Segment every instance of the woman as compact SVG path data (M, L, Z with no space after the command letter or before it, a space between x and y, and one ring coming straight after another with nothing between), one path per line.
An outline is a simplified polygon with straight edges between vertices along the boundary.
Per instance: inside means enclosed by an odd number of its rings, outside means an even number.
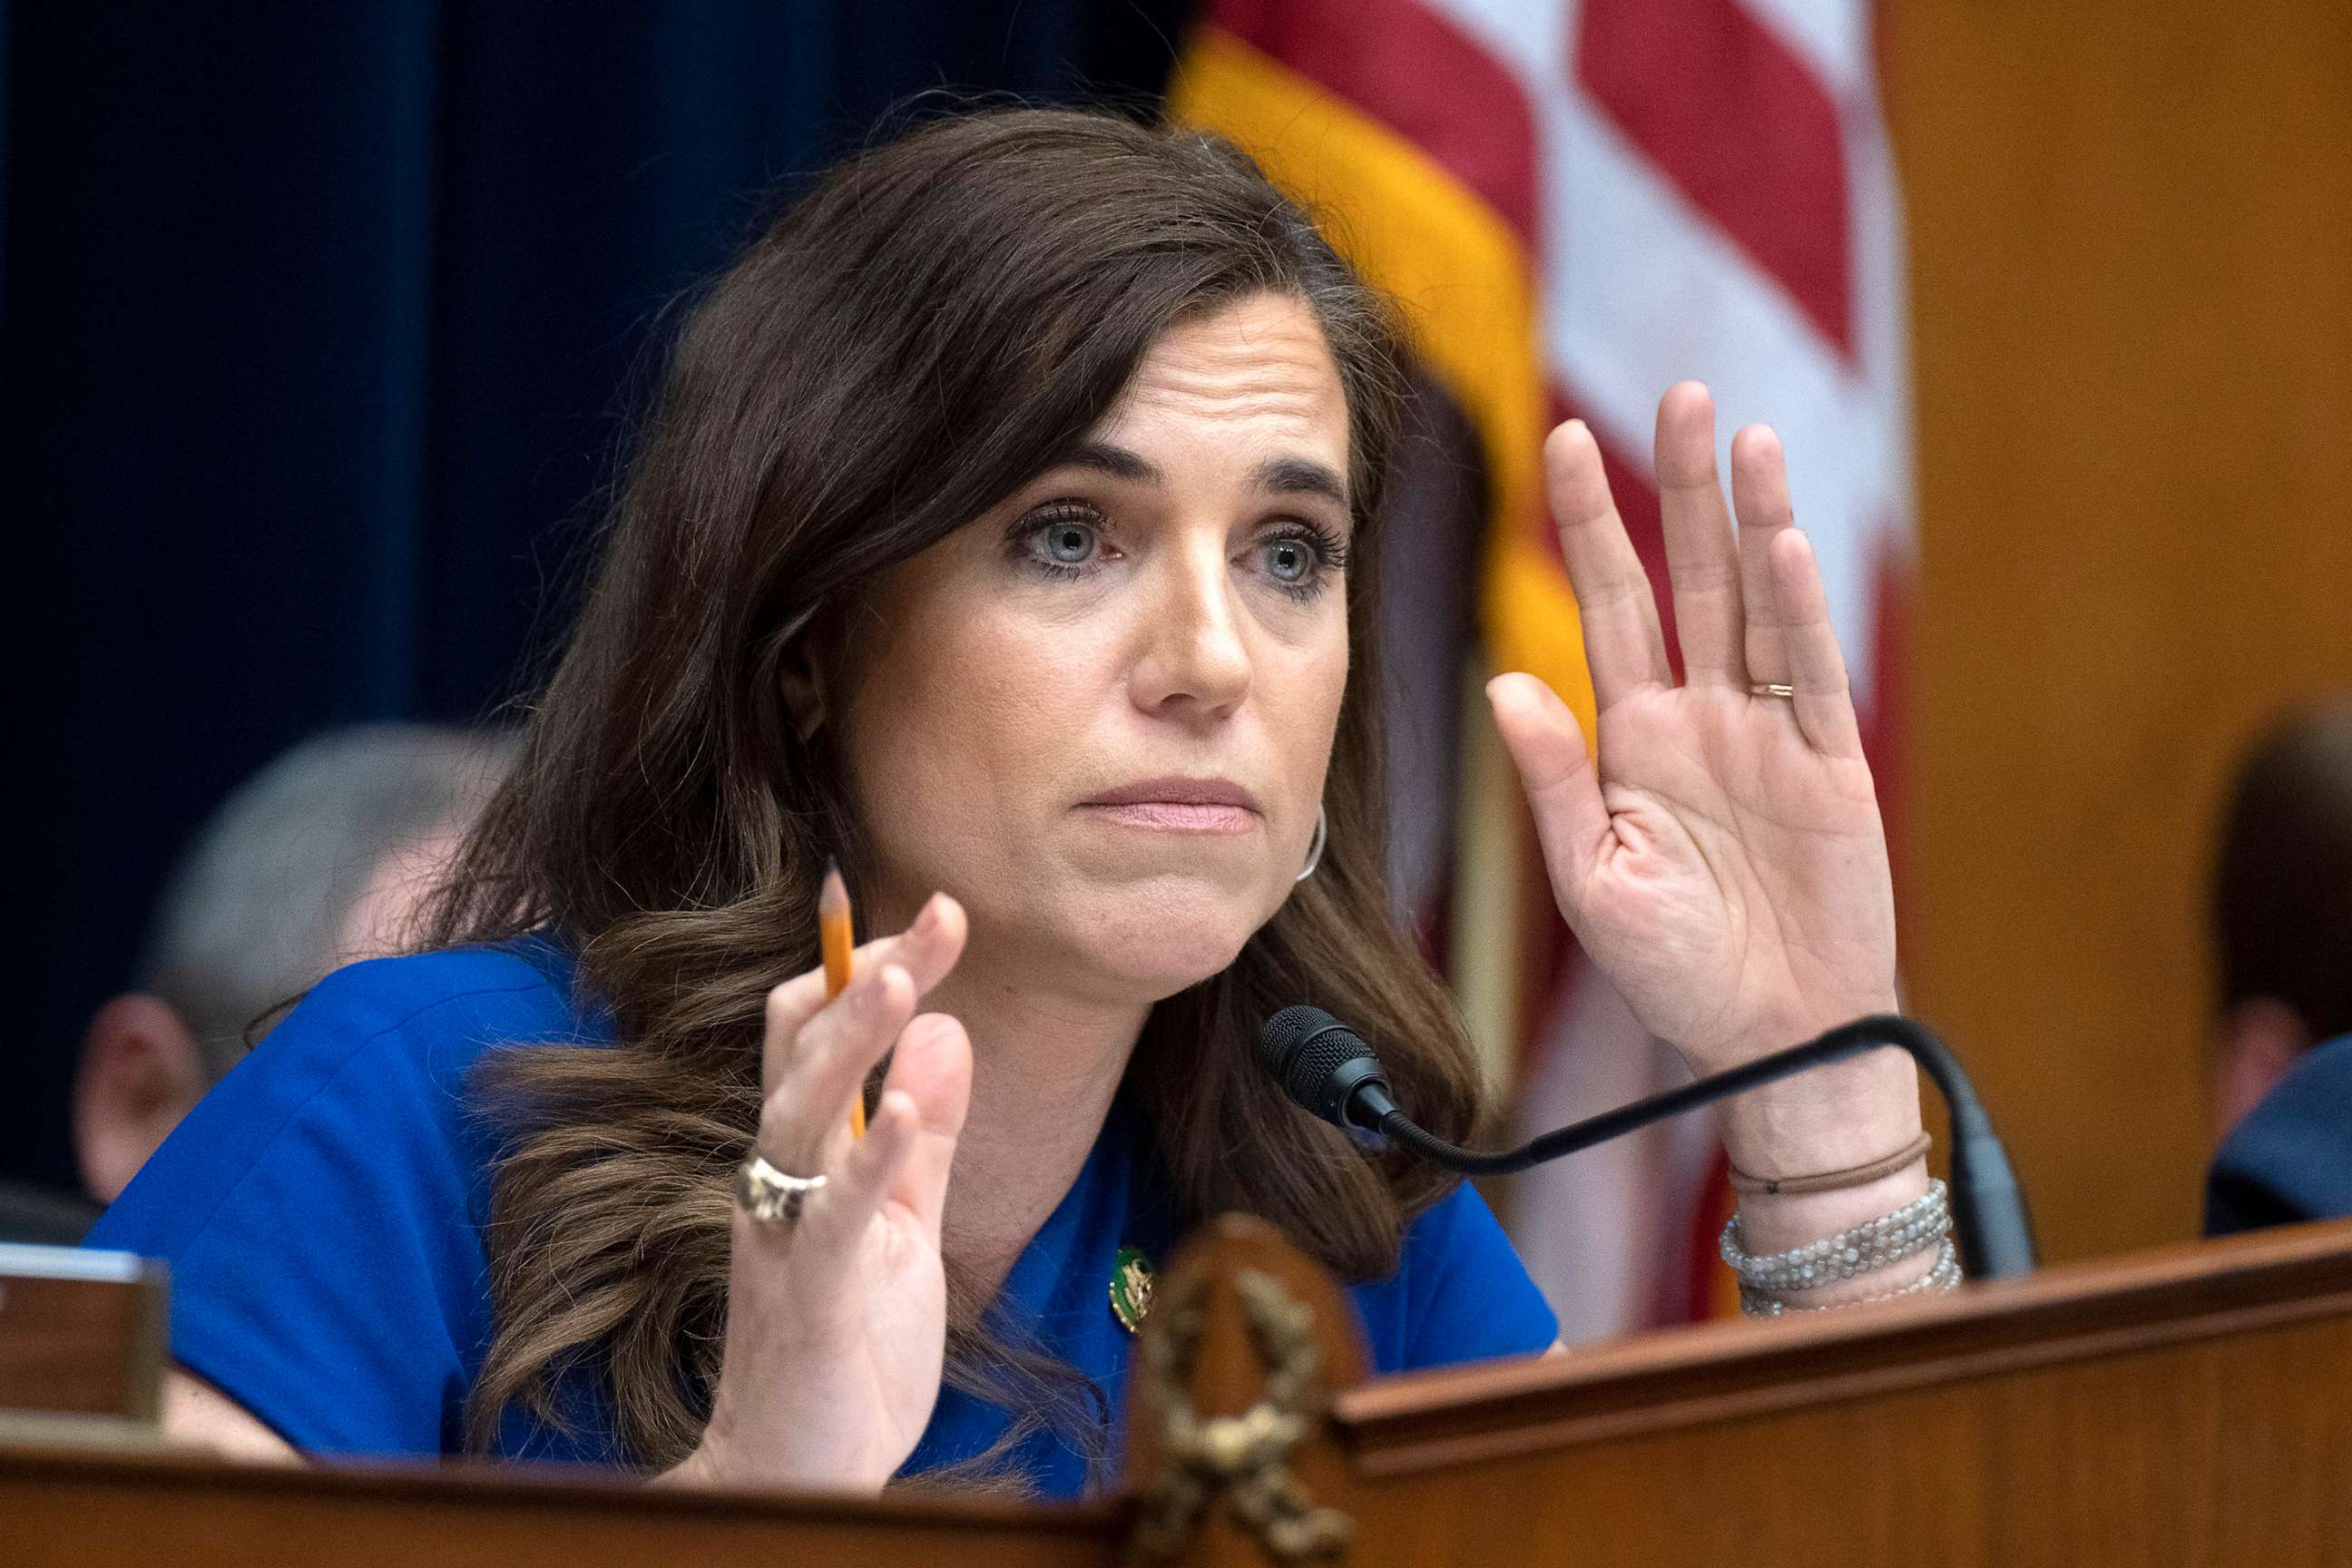
M1128 1333L1105 1303L1112 1269L1219 1209L1258 1212L1350 1281L1381 1369L1544 1350L1555 1325L1475 1193L1394 1153L1365 1150L1286 1104L1249 1058L1263 1018L1298 1000L1326 1005L1380 1042L1404 1104L1441 1136L1472 1132L1477 1082L1449 1002L1387 913L1369 607L1402 353L1391 314L1246 160L1219 142L1079 113L1016 110L938 123L849 163L777 223L691 315L614 516L595 584L512 776L462 855L430 952L346 971L319 986L142 1173L95 1239L170 1258L176 1272L171 1426L244 1451L485 1452L613 1459L696 1480L875 1489L898 1473L1010 1473L1058 1495L1098 1482L1114 1446ZM1706 395L1685 385L1661 404L1658 448L1686 683L1673 684L1652 599L1581 426L1555 431L1546 457L1600 703L1600 774L1568 710L1530 677L1500 678L1489 697L1530 794L1560 909L1646 1024L1711 1071L1894 1004L1892 917L1883 837L1822 594L1769 431L1734 442L1738 537L1716 481ZM1899 1209L1927 1190L1913 1071L1890 1053L1749 1096L1721 1119L1734 1163L1764 1178L1831 1174L1826 1190L1744 1198L1737 1240L1769 1254ZM871 942L836 1003L815 972L814 895L828 857L847 868ZM1856 1279L1770 1298L1806 1308L1949 1280L1919 1251ZM881 1072L869 1132L851 1137L849 1104Z

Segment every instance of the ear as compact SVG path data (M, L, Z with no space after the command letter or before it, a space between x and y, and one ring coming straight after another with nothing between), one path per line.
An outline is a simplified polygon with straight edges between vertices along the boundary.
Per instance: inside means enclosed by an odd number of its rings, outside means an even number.
M87 1190L101 1203L111 1203L206 1088L196 1038L172 1007L153 995L128 994L111 999L95 1015L86 1034L72 1098L76 1152Z
M2309 1028L2291 1007L2274 997L2256 996L2240 1003L2222 1022L2215 1070L2214 1107L2218 1136L2222 1136L2269 1094L2297 1059L2315 1043Z
M793 637L786 647L779 673L780 692L793 719L797 737L805 744L828 717L825 683L816 647L818 638L805 631Z

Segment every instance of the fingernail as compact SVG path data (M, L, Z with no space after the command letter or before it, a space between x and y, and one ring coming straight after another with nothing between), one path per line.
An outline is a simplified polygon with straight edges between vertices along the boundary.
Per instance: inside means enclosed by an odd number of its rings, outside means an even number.
M940 921L940 895L936 892L928 899L909 930L910 936L927 937L936 931Z

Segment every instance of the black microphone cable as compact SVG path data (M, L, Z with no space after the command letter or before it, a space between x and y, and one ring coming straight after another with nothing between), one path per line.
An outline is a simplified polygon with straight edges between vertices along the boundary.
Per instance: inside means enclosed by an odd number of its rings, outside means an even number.
M1353 1029L1321 1009L1301 1005L1284 1008L1266 1022L1258 1040L1261 1060L1291 1099L1333 1125L1379 1132L1427 1160L1466 1174L1508 1174L1598 1144L1650 1124L1812 1068L1890 1047L1906 1051L1937 1084L1951 1115L1950 1181L1955 1236L1964 1269L1973 1279L2010 1278L2030 1273L2037 1262L2030 1215L2009 1158L1958 1058L1943 1042L1918 1023L1896 1015L1874 1015L1834 1028L1815 1039L1538 1136L1517 1149L1493 1153L1464 1150L1417 1127L1398 1106L1374 1051Z

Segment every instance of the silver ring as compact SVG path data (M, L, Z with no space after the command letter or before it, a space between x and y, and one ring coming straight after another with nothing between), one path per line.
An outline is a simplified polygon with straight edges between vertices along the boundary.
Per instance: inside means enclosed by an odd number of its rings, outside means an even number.
M1757 683L1750 686L1750 694L1755 697L1793 700L1797 691L1793 685L1781 683Z
M738 1167L735 1194L738 1204L755 1219L770 1224L791 1225L798 1221L807 1196L824 1187L828 1180L823 1173L813 1177L793 1176L775 1169L755 1148Z

